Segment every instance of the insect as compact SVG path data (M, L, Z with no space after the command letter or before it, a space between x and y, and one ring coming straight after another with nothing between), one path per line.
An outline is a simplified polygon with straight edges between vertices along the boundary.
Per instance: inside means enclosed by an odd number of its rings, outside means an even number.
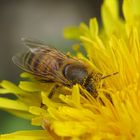
M98 73L93 73L93 70L88 68L89 66L83 61L75 57L69 56L64 54L56 49L52 48L45 44L41 42L33 41L28 39L24 39L25 45L29 48L26 52L13 56L12 60L16 65L25 71L30 73L34 75L39 79L46 82L54 82L56 83L56 87L59 85L63 85L68 87L72 87L76 83L81 85L84 88L95 98L98 96L97 93L96 87L99 81L104 78L102 74ZM49 97L51 97L53 93L55 88L54 88L50 94Z

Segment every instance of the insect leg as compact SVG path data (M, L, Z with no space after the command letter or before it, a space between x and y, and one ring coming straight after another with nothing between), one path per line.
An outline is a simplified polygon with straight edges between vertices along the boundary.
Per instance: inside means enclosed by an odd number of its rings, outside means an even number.
M52 97L55 92L55 90L60 86L57 84L56 83L50 92L48 96L48 98L52 98Z

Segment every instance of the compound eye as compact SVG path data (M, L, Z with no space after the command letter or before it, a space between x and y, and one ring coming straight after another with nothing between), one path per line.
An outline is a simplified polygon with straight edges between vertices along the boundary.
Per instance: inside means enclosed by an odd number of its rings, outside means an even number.
M73 84L80 83L78 84L83 84L85 79L88 77L88 73L86 67L81 64L76 64L78 63L74 64L76 63L72 64L70 64L65 67L64 71L64 75L68 80L72 81Z

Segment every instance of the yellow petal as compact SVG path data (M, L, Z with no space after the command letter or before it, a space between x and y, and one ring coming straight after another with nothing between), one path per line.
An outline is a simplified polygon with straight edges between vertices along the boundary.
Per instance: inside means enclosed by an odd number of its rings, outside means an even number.
M39 107L31 106L29 109L30 112L35 115L39 116L41 114L47 113L45 112L47 111Z
M139 9L140 4L140 0L123 0L123 11L125 19L127 22L135 24L135 22L138 22L136 21L140 19L140 7Z
M48 91L46 92L49 92L51 90L54 85L54 83L49 83L45 84L47 83L33 82L21 81L19 85L20 88L26 91L31 92Z
M116 0L104 0L104 2L101 8L102 21L103 21L104 28L106 32L107 35L109 36L113 33L117 34L119 37L120 35L119 31L121 30L122 30L123 26L120 19L119 20L119 16L118 1ZM122 31L121 34L123 33ZM118 29L119 27L119 30Z
M33 75L26 72L24 72L20 74L20 77L24 78L28 78L32 80L35 80L35 77Z
M64 37L68 39L79 39L81 33L80 32L79 28L75 27L68 27L64 29Z
M84 132L85 132L87 128L83 126L80 122L73 122L69 121L65 122L55 121L52 125L52 127L57 135L60 136L71 136L69 137L78 136L84 134Z
M96 18L92 18L94 19L90 19L89 26L92 39L93 38L95 38L98 34L98 24Z
M82 138L82 135L86 135L87 132L87 134L89 133L93 133L94 136L95 130L96 125L94 123L86 121L84 122L85 121L80 122L76 121L54 121L52 124L52 129L54 129L55 133L59 136L72 137L76 137L81 136ZM87 136L88 138L88 135Z
M0 140L48 140L46 139L50 140L54 140L48 133L47 131L43 130L31 130L29 131L20 131L9 134L6 134L0 135Z
M21 94L25 94L25 92L19 88L19 87L12 83L8 81L5 80L1 82L1 86L7 90L8 91L10 91L10 93L14 93L16 95Z
M20 117L21 118L30 120L35 116L31 114L31 113L27 111L13 110L9 109L11 110L8 109L5 109L6 111L16 116L16 117Z
M76 107L80 107L81 106L80 103L80 93L79 89L78 84L77 84L73 86L72 91L72 99L73 103Z
M28 105L27 105L22 102L18 100L13 100L4 98L0 98L0 108L7 109L19 110L24 111L28 111Z
M47 93L43 92L41 93L42 99L42 103L48 107L52 107L56 108L61 104L51 101L53 100L49 99Z

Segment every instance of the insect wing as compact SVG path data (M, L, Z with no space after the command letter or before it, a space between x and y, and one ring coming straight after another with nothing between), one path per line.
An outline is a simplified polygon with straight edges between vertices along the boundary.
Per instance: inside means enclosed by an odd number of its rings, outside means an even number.
M55 59L59 59L60 61L66 59L66 55L60 52L55 49L51 48L44 44L39 42L40 43L35 42L31 40L25 40L26 47L27 46L29 48L27 52L15 55L12 59L15 64L19 67L25 71L34 75L40 77L41 80L50 81L58 82L61 83L65 84L70 85L70 83L62 74L62 73L54 69L56 68L52 67L49 65L46 66L46 70L45 71L41 71L43 70L39 68L37 70L34 65L33 66L29 60L27 61L28 54L29 55L33 57L38 57L47 55L49 52L49 57L55 57ZM42 66L46 65L46 61L43 59L41 59L41 64L37 59L34 64L37 65L40 65L40 67L44 67Z

